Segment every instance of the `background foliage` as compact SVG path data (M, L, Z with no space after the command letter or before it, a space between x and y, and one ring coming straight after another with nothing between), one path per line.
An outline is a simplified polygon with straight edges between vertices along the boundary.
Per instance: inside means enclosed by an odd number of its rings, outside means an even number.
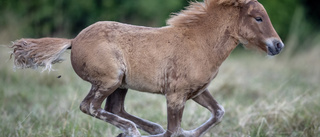
M188 3L187 1L177 0L154 0L150 1L140 0L70 0L33 0L32 2L20 0L2 0L0 4L0 10L4 16L0 25L4 27L11 25L10 20L22 22L21 31L22 36L37 37L60 35L70 35L74 37L77 34L83 29L89 25L102 20L121 21L120 22L143 25L154 26L160 26L165 25L165 21L169 16L170 12L179 10Z
M187 5L189 1L183 0L114 0L34 0L30 1L20 0L0 0L0 12L2 16L0 21L1 31L5 30L9 26L18 21L19 34L23 37L63 36L75 37L81 30L97 21L106 20L110 20L139 25L154 26L156 27L165 25L166 20L172 12L177 12ZM279 1L273 0L259 0L266 8L273 23L280 36L286 39L292 21L297 8L303 8L306 12L310 20L310 24L314 24L320 20L319 17L320 12L316 5L320 5L318 1L310 0L283 0ZM314 26L308 28L313 28Z

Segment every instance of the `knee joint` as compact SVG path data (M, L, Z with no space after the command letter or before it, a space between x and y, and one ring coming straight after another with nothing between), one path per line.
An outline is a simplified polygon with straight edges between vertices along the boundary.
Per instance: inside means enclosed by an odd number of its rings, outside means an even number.
M83 102L79 105L81 106L79 107L82 112L88 114L89 113L89 109L90 107L88 103Z
M223 117L225 113L225 111L224 107L218 104L219 107L218 108L216 111L216 115L218 119L219 117L219 119Z

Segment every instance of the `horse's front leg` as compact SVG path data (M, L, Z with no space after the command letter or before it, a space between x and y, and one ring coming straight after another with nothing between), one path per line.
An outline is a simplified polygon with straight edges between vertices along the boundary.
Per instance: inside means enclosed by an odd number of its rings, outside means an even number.
M182 129L181 126L181 122L184 108L186 100L186 98L185 96L180 94L175 93L173 94L168 94L166 95L167 103L167 130L165 133L151 136L149 137L176 137L178 136L185 137L184 134L185 133Z
M123 89L117 88L112 94L108 96L105 107L104 109L107 111L120 116L133 122L137 125L137 127L143 130L152 135L164 133L166 131L160 125L143 119L137 117L129 114L125 111L124 106L125 97L128 90L129 89Z
M203 93L194 98L193 100L202 106L208 109L212 114L211 118L202 125L196 129L192 131L193 136L198 137L198 136L202 136L207 130L216 125L220 122L223 116L225 111L223 107L217 103L217 102L212 96L208 90L206 89Z

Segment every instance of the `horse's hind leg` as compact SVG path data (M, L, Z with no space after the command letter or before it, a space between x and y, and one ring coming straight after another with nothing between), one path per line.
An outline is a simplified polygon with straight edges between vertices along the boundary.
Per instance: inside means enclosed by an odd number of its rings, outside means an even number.
M118 88L118 84L116 85L111 87L105 88L106 87L103 88L100 86L93 85L89 93L82 102L80 106L81 111L92 116L107 122L119 128L124 131L125 134L131 136L140 136L140 134L134 123L117 115L110 113L100 107L102 103L109 95L113 93L116 88Z
M212 114L211 118L205 123L196 129L192 131L194 137L195 136L200 136L204 134L207 130L216 125L216 124L220 122L224 114L224 108L216 102L216 101L212 96L208 90L204 91L204 92L193 99L196 102L209 110Z
M145 120L129 114L124 110L124 103L126 94L128 90L129 89L121 89L117 88L110 96L108 96L105 107L105 110L114 114L116 114L133 122L137 125L137 127L143 130L152 135L159 134L160 134L166 131L158 124Z

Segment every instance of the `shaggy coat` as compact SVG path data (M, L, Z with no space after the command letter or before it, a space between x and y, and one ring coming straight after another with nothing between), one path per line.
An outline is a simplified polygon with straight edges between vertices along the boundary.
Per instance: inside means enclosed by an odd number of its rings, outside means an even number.
M168 26L157 28L130 25L116 22L106 21L97 22L83 30L73 39L46 38L40 39L22 39L13 43L15 64L19 68L34 68L45 65L45 69L51 69L51 64L60 61L59 57L66 49L71 47L71 60L74 71L84 80L93 84L90 92L80 105L80 109L85 113L114 125L123 130L122 136L140 136L137 127L155 136L201 136L211 127L219 123L224 113L224 109L213 98L207 88L210 82L215 78L222 63L240 42L251 48L255 48L271 55L277 55L284 46L276 32L273 28L269 18L263 6L255 0L206 0L202 2L195 2L179 13L173 15L167 22ZM124 109L124 100L128 89L132 89L140 91L165 95L167 100L168 124L166 131L158 124L144 120L126 113ZM213 115L208 121L193 131L185 131L180 128L181 120L185 102L190 98L209 110ZM106 108L101 109L101 103L107 98Z

